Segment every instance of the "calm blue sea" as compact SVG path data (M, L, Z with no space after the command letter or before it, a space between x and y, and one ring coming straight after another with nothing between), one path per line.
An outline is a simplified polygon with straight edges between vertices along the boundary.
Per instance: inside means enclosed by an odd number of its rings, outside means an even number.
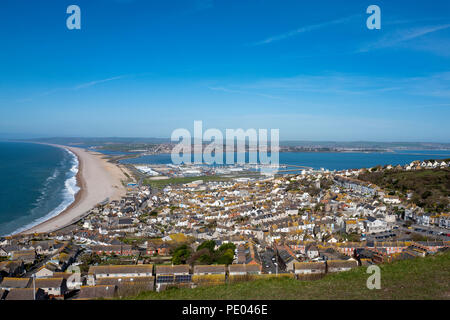
M74 201L75 195L79 189L76 184L76 175L78 171L78 162L76 156L72 153L63 149L51 146L30 143L0 142L0 236L18 232L44 221L60 213Z
M316 169L322 168L332 170L342 170L347 169L372 167L378 165L385 165L389 164L394 165L403 165L416 160L439 159L450 158L450 150L403 150L392 152L377 152L373 153L355 152L330 153L314 152L291 152L279 154L279 163L285 165L307 166ZM171 154L161 154L157 155L151 155L130 159L125 159L121 161L122 163L133 164L167 164L172 163ZM246 157L246 162L250 158L247 152Z

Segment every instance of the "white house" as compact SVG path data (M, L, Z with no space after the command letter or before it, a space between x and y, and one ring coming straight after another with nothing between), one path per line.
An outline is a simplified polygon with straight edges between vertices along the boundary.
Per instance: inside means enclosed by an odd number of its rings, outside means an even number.
M374 233L383 232L388 230L388 226L386 221L378 219L371 217L367 217L369 218L365 221L366 227L366 232L369 234Z

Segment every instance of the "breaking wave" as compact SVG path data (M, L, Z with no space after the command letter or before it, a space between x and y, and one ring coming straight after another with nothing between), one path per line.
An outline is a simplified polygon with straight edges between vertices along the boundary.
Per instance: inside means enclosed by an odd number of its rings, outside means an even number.
M61 193L61 201L56 207L42 217L36 219L11 233L12 234L20 233L52 218L58 215L68 208L75 200L76 195L80 189L77 184L77 176L79 169L79 164L77 156L69 150L64 148L64 150L68 153L71 166L65 175L64 188ZM61 173L61 168L56 168L52 175L48 177L43 186L40 197L35 201L33 211L41 211L44 203L50 199L51 193L52 182L56 180ZM62 160L61 166L67 159L67 158Z

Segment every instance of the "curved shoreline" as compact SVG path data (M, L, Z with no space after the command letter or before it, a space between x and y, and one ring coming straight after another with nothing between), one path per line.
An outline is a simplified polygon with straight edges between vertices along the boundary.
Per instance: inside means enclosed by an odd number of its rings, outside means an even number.
M37 218L30 222L15 229L15 230L8 234L8 236L20 235L33 228L63 213L73 207L81 198L83 192L82 187L84 185L84 181L81 174L81 161L77 154L70 150L66 148L61 146L51 145L51 146L62 149L70 154L71 159L76 160L76 174L72 176L65 180L64 184L71 180L75 177L75 185L78 189L73 195L73 199L66 205L59 209L59 207L63 205L65 201L64 201L54 209L47 214L41 217ZM36 144L44 144L42 143L38 143L30 142ZM72 171L73 166L70 170ZM68 189L68 186L65 187Z
M15 234L20 235L34 233L45 233L52 232L73 224L99 203L107 199L117 199L124 195L126 191L121 182L126 179L121 168L107 161L98 154L75 147L43 143L45 144L65 149L74 154L78 160L78 171L76 175L76 179L79 190L75 195L75 199L68 207L58 214L32 227Z

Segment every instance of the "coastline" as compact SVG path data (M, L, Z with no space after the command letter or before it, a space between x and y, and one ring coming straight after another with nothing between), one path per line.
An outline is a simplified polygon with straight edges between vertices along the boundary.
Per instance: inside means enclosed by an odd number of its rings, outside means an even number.
M127 179L121 167L107 161L102 154L75 147L70 147L61 145L42 143L52 146L65 149L74 154L78 160L78 171L76 175L76 179L79 190L75 195L75 199L68 207L58 214L32 227L17 233L15 235L52 232L68 226L76 222L99 203L109 198L109 200L117 200L126 193L126 188L122 185L122 181Z

